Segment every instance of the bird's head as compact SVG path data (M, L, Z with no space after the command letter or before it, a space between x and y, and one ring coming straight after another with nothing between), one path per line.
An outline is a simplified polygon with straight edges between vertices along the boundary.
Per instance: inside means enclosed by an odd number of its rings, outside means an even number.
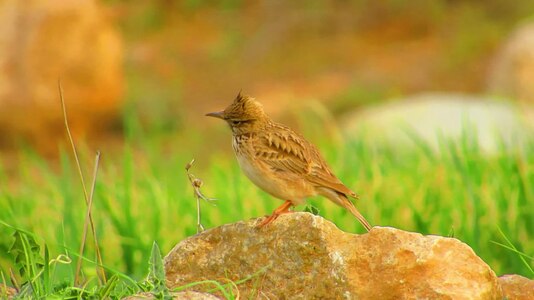
M209 113L205 115L225 120L228 123L234 134L241 134L250 133L261 130L263 126L269 119L265 113L261 104L248 96L244 95L240 92L236 97L232 104L222 111Z

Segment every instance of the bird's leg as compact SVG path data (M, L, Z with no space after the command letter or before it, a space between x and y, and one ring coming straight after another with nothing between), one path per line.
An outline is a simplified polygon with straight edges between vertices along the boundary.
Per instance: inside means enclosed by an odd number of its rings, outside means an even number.
M288 209L293 206L292 202L288 200L286 200L282 205L275 209L271 215L269 216L258 225L258 227L262 227L270 223L276 219L276 218L282 214L289 213L293 212Z

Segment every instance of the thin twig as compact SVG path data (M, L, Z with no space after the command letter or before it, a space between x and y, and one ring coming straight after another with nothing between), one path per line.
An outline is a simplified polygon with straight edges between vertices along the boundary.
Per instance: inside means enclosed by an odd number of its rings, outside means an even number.
M95 250L97 257L98 264L101 266L103 265L102 258L101 256L93 220L90 207L91 207L90 202L92 202L92 191L90 198L88 195L82 170L76 147L72 136L68 122L66 107L63 95L63 91L60 79L58 81L58 87L61 104L63 113L64 123L68 137L70 142L77 167L78 172L81 182L84 194L85 201L88 209L87 212L89 222L91 229L94 242L95 246ZM80 258L82 255L85 244L86 238L86 233L81 242L81 253ZM79 268L75 275L75 284L79 284ZM102 275L101 280L104 284L106 281L105 275L103 269L101 271ZM96 164L94 173L96 174L96 170L99 164ZM93 188L96 180L96 176L93 180ZM79 260L80 267L81 269L81 263ZM99 154L96 156L99 157Z
M79 159L73 138L70 129L68 122L67 114L66 110L66 106L64 101L62 85L60 80L58 80L58 86L59 92L62 108L65 128L70 142L75 160L77 167L79 177L80 177L86 203L87 205L88 201L88 196L84 178Z
M200 201L201 199L215 206L213 202L218 199L212 198L208 198L202 193L200 189L203 183L200 179L196 178L193 174L189 173L189 170L192 166L195 160L193 159L186 165L185 169L189 179L190 183L194 190L194 195L196 200L197 206L197 234L205 229L201 223L201 212Z

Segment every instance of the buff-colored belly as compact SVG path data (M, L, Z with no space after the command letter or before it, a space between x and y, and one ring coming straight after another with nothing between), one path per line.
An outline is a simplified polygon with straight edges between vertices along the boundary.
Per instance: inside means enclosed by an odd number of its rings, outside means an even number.
M296 205L304 203L306 198L316 194L313 187L302 178L291 173L285 172L278 172L274 171L261 161L251 161L236 154L239 165L245 174L252 182L263 190L275 197L284 200L289 200Z

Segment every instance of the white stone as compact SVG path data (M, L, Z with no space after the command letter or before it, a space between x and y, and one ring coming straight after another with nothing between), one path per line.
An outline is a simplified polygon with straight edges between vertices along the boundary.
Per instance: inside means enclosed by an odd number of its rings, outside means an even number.
M474 142L474 136L482 151L488 153L497 153L504 145L508 148L521 147L525 141L533 136L533 120L529 120L526 116L527 108L520 108L513 103L486 98L457 94L435 93L426 93L392 101L349 114L345 117L343 123L344 133L349 137L359 138L363 133L367 141L390 144L395 147L409 147L415 145L413 135L427 144L434 150L440 149L440 142L451 140L459 142L466 133L469 142Z

